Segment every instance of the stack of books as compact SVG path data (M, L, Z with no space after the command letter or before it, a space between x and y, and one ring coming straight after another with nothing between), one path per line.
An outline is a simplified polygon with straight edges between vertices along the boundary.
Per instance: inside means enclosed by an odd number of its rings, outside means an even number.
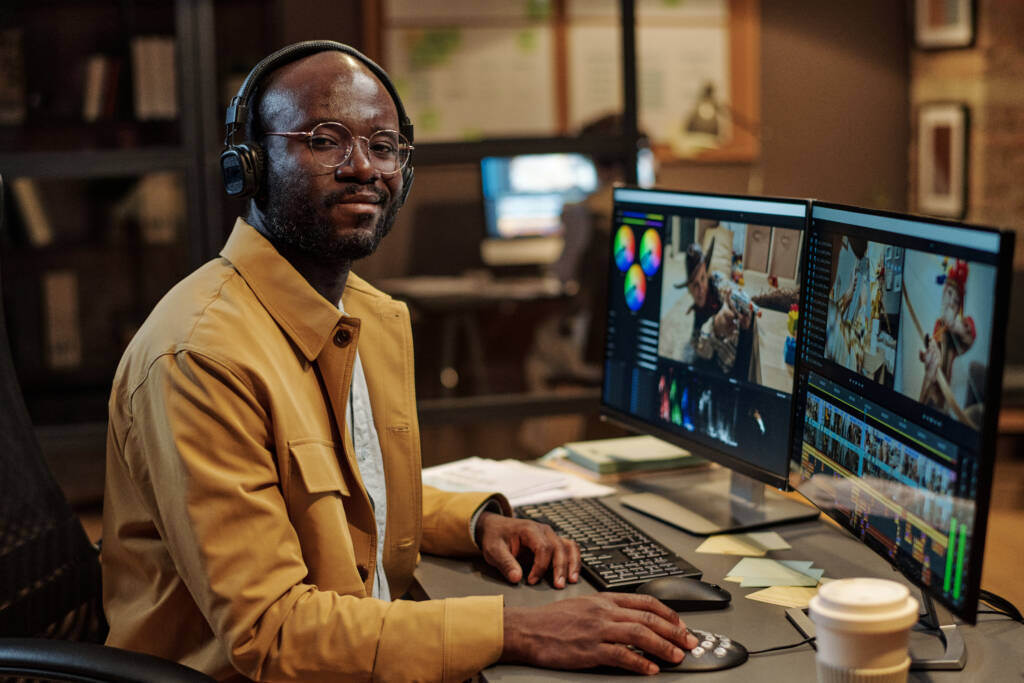
M648 472L703 465L707 463L704 458L697 456L682 448L665 442L651 436L639 436L571 442L555 449L542 458L541 462L550 467L602 482L613 482Z

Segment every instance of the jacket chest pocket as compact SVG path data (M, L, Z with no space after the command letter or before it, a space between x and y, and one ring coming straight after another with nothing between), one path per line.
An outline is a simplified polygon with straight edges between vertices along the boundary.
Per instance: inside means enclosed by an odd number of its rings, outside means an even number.
M364 534L352 526L345 508L353 503L348 486L338 460L338 449L333 442L311 439L289 442L289 452L293 467L288 486L288 511L291 522L298 535L309 574L307 580L318 585L323 589L335 590L342 594L365 595L364 579L358 572L359 565L368 566L369 558L368 551L369 543Z
M290 500L297 502L305 498L312 500L324 495L333 493L348 497L350 493L341 471L335 446L332 442L322 441L306 441L289 442L289 452L297 471L298 476L292 476L289 494Z

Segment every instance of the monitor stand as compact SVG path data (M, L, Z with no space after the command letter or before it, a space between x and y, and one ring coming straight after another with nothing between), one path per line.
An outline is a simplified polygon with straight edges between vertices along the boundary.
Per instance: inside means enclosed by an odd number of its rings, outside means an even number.
M618 498L623 505L699 536L739 531L783 523L812 520L818 517L818 510L766 489L765 485L746 476L724 468L711 468L655 481L648 477L619 483L620 487L632 492Z
M921 592L921 600L926 613L921 615L913 630L935 634L943 644L943 653L937 657L924 658L915 656L911 647L911 670L963 670L966 660L966 650L962 635L957 624L953 623L952 617L944 607L935 603L929 594Z
M921 600L925 610L912 630L937 636L942 643L943 653L937 657L922 657L915 655L913 641L910 646L911 670L963 670L966 660L966 650L962 635L957 624L951 622L951 617L944 607L937 605L928 594L921 592ZM786 617L801 635L808 639L816 635L815 625L804 610L797 608L786 608ZM940 609L944 617L940 622Z

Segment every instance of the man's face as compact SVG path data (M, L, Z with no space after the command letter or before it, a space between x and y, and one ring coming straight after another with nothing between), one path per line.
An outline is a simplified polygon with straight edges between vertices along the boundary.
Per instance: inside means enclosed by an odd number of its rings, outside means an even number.
M940 316L943 321L948 324L952 324L960 310L961 296L958 288L947 280L943 287L942 308Z
M336 168L327 168L315 160L306 141L268 135L263 141L268 153L266 190L256 202L265 215L264 226L272 238L305 254L327 261L352 261L372 254L395 221L403 180L400 172L386 177L371 166L364 143L358 140L348 161ZM340 122L356 136L370 137L376 130L398 130L398 117L394 103L380 82L358 60L337 51L321 52L283 67L273 78L259 106L265 131L310 131L316 124L326 121Z
M690 279L687 286L696 306L701 307L705 305L708 292L708 276L706 267L704 263L700 262L696 267L694 275Z

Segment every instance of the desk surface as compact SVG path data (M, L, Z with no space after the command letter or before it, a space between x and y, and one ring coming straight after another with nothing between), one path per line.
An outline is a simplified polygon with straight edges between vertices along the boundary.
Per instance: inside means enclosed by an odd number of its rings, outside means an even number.
M719 583L733 594L732 604L724 610L686 613L680 615L688 625L728 635L752 651L797 642L802 638L786 619L784 608L747 599L743 596L758 589L720 581L740 557L695 553L695 549L703 540L623 507L613 498L605 500L622 515L704 571L705 580ZM425 556L415 575L426 595L432 598L503 593L507 604L520 606L539 605L555 600L594 593L595 589L583 579L559 592L545 584L511 586L481 561L470 562ZM979 615L977 626L961 626L967 649L967 665L963 672L911 672L910 681L992 681L1019 680L1024 673L1023 626L998 615ZM780 526L775 528L792 546L792 550L771 552L768 556L777 559L810 559L830 577L873 576L903 580L888 564L849 535L820 520ZM762 683L816 680L814 652L809 644L797 648L754 656L737 669L700 674L700 683L743 680ZM539 670L533 667L502 665L485 669L484 676L488 682L579 681L623 681L622 673L579 673ZM938 639L925 634L912 633L912 650L923 657L941 653ZM665 672L657 680L682 680L685 674Z
M419 276L385 279L375 283L382 291L426 309L435 310L471 308L492 305L497 302L512 301L530 301L559 298L565 295L564 287L558 279L544 276L526 277L495 277L482 272L463 276Z

